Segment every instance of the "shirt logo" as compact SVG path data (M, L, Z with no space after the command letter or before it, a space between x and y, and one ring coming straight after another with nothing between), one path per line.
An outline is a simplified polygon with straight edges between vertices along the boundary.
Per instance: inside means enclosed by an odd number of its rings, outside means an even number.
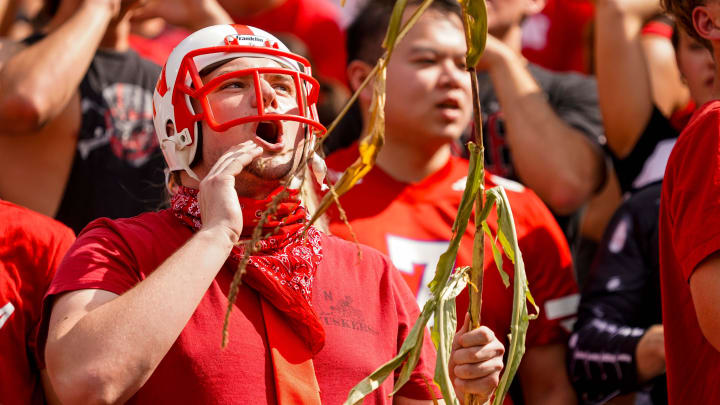
M6 322L13 313L15 310L15 308L11 302L9 302L1 308L0 309L0 328L2 328Z

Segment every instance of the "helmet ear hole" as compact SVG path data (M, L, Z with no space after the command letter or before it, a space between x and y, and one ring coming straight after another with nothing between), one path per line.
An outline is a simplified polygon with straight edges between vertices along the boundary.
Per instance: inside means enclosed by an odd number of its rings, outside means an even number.
M165 127L166 136L168 137L172 137L175 133L175 127L172 121L171 120L167 120Z

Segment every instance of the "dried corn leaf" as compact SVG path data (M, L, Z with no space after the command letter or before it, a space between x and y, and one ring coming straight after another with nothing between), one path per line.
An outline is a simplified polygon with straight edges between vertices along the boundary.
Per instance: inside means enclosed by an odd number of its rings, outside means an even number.
M529 321L536 318L539 310L530 292L524 266L522 255L519 249L513 216L507 196L502 187L495 187L486 191L487 199L494 198L498 217L498 235L506 255L514 259L513 304L509 347L505 348L508 354L504 372L495 393L493 405L502 404L512 381L518 369L525 350L525 341ZM535 309L533 315L528 313L528 301ZM502 243L503 239L507 242Z
M436 345L437 353L436 366L434 378L441 390L446 404L459 404L449 373L449 363L452 347L453 340L457 326L457 318L455 300L458 295L464 290L467 284L469 267L457 268L452 275L446 288L443 289L438 299L435 311L435 320L432 330L433 341Z
M387 51L388 55L391 55L394 48L397 42L398 36L400 32L403 14L407 4L407 0L397 0L393 8L386 35L383 41L382 45Z
M503 262L502 255L501 251L497 248L497 238L493 236L493 235L486 221L483 221L482 224L483 231L491 238L492 242L490 243L493 255L493 258L502 280L505 287L509 287L509 275L505 271L503 267Z
M466 41L468 49L466 55L466 60L467 66L472 67L476 66L485 48L487 37L487 12L485 0L459 0L463 11L463 23L465 31Z

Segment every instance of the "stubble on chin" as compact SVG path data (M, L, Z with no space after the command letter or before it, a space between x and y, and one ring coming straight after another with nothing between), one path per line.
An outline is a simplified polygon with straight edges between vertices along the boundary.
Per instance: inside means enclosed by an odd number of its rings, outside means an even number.
M262 158L262 157L254 159L245 169L249 173L258 178L264 180L269 180L273 181L286 179L291 172L294 166L294 154L290 153L289 156L280 154L269 158Z

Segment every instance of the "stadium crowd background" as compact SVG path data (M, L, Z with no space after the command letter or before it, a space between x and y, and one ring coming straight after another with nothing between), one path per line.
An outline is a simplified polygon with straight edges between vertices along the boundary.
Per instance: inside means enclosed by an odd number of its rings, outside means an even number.
M548 240L528 236L526 266L538 276L531 288L541 299L541 313L562 332L529 335L554 350L533 373L529 364L513 390L513 403L540 404L532 379L560 378L578 403L668 404L658 235L662 181L673 145L696 111L713 99L715 61L707 48L664 13L658 0L488 0L491 19L487 55L513 55L497 64L487 56L479 69L487 166L493 182L519 194L532 189L531 203L517 203L536 224L525 225L529 230L548 229ZM344 8L328 0L3 0L0 4L0 270L0 404L42 402L41 379L46 381L37 335L43 313L42 302L63 253L86 225L99 217L121 218L167 207L165 166L152 122L152 96L162 65L174 47L191 32L209 25L232 23L251 25L275 34L294 52L308 57L321 87L318 111L322 123L329 126L363 76L352 62L368 58L366 41L383 39L365 15L374 9L388 13L388 0L348 1ZM371 177L342 200L359 241L386 252L419 298L424 277L415 267L432 267L433 257L401 258L423 249L440 254L436 246L391 245L384 233L374 234L378 222L363 223L369 203L379 190L417 186L427 176L391 177ZM359 105L324 144L331 181L355 158L351 153L364 125ZM408 202L406 224L397 213L387 217L395 227L411 229L419 209ZM453 158L460 162L468 157L464 142L472 137L470 125L452 147ZM331 221L330 231L351 240L342 225ZM443 187L451 188L461 177L444 179ZM412 192L419 196L432 190L418 186ZM391 202L378 200L376 210L382 211ZM98 11L110 3L114 16ZM401 240L412 240L412 230Z

